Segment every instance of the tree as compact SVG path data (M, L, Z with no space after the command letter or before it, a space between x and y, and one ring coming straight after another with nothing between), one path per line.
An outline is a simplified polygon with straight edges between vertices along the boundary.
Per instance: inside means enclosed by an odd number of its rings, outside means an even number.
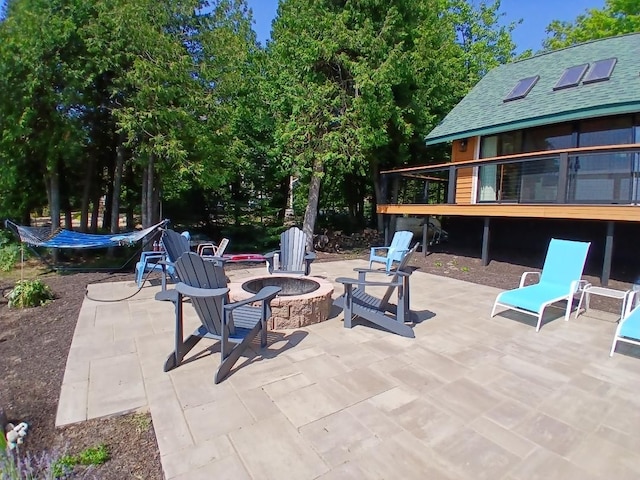
M640 2L636 0L606 0L603 9L590 9L578 16L574 22L554 20L546 27L547 37L543 42L544 50L555 50L591 40L640 31Z
M329 184L334 192L337 184L343 188L343 197L359 183L353 178L366 178L368 185L375 185L375 198L382 198L383 192L378 182L379 170L424 160L423 138L435 124L490 67L512 57L514 46L510 39L509 28L498 27L496 17L500 2L476 10L463 0L406 0L382 1L286 0L281 2L273 30L273 41L269 44L270 76L273 80L272 103L276 121L275 140L279 157L291 174L299 174L309 186L303 229L311 242L322 183Z

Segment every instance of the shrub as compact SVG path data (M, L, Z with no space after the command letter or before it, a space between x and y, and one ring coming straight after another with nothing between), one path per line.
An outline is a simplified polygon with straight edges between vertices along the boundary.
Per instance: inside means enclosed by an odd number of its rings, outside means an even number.
M13 307L22 308L40 306L45 304L54 299L53 293L49 287L37 278L36 280L28 280L18 281L15 286L10 292L8 296L8 306Z
M0 271L7 272L13 269L14 266L20 257L20 247L15 244L8 243L0 246Z
M76 465L92 466L104 464L109 458L109 454L106 445L101 444L95 447L91 447L84 450L77 455L73 456L69 455L65 455L59 458L55 463L53 467L53 472L56 479L70 474Z

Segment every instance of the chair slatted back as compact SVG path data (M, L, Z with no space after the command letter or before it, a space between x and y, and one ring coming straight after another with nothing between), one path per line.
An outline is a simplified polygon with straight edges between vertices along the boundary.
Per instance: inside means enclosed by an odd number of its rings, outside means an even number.
M572 281L579 281L582 275L588 252L591 243L557 239L551 239L547 252L540 279L540 283L543 283L566 286L568 288Z
M395 272L392 277L392 281L395 282L398 280L398 276L397 272L407 272L408 270L409 264L413 255L416 251L419 245L418 241L407 253L402 259L400 263L394 272ZM381 301L381 305L387 305L392 295L397 287L388 287Z
M280 235L280 255L279 260L280 266L280 270L294 272L305 272L305 258L307 236L303 231L296 227L292 227Z
M413 233L409 231L396 231L389 246L389 249L398 250L404 250L408 249L411 241L413 237Z
M215 252L215 256L221 257L226 249L226 248L229 243L229 239L227 238L223 238L220 242Z
M227 286L225 273L223 267L219 266L214 263L205 260L195 253L189 252L180 257L175 264L175 268L181 282L192 287L215 289L218 288L224 288ZM215 335L222 335L222 324L223 306L226 301L226 297L192 297L191 302L199 317L202 323L209 332ZM233 326L231 325L232 332Z
M163 231L161 240L164 246L169 262L175 262L185 253L190 251L189 239L184 235L178 233L171 229L167 229Z

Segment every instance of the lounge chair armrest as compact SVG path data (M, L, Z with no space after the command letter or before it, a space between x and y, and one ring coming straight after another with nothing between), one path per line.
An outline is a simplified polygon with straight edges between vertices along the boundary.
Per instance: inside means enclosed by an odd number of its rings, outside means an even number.
M274 255L276 254L280 254L280 250L275 250L277 251L270 252L263 255L265 259L273 259Z
M304 259L307 261L314 261L317 257L316 253L314 252L307 252L305 255Z
M523 272L523 273L521 277L519 286L521 289L524 285L526 280L527 275L537 275L539 280L540 276L540 272L530 271Z
M344 277L338 277L335 281L339 283L345 284L367 286L398 286L402 285L402 281L384 282L370 281L364 280L364 281L356 279Z
M282 289L279 287L271 286L267 286L269 287L264 287L255 295L245 300L239 301L229 304L224 305L224 310L232 310L241 306L249 304L256 302L263 302L272 300Z
M228 260L228 258L224 258L219 256L202 256L203 260L204 260L208 262L214 262L222 265L223 266Z
M194 297L218 297L226 295L229 291L229 289L225 287L226 288L209 289L190 286L181 282L176 285L175 290L181 294L185 296Z

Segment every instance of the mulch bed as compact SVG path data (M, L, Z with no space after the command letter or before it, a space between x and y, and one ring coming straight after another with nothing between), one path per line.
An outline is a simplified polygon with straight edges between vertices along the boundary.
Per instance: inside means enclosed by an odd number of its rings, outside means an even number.
M44 452L65 452L74 456L85 448L105 444L110 452L110 459L103 465L91 471L90 476L110 480L133 478L151 480L163 478L158 449L150 415L143 413L93 420L55 429L55 419L59 395L68 353L81 304L88 284L106 281L133 280L133 274L76 273L66 275L48 274L40 277L55 293L56 299L46 306L24 310L8 309L5 297L0 295L0 406L4 406L9 420L15 422L26 421L30 427L22 452L40 456ZM513 258L508 261L493 261L483 268L478 257L459 251L442 249L424 256L418 251L411 264L424 272L506 289L516 287L523 271L537 270L529 259ZM318 262L355 258L368 259L368 248L338 254L318 253ZM619 312L619 302L595 296L592 300L592 308L613 312ZM622 289L631 288L628 283L611 280L610 287ZM0 279L0 292L5 293L13 286L9 281ZM598 279L587 277L594 285L599 285ZM229 269L243 267L228 265Z

